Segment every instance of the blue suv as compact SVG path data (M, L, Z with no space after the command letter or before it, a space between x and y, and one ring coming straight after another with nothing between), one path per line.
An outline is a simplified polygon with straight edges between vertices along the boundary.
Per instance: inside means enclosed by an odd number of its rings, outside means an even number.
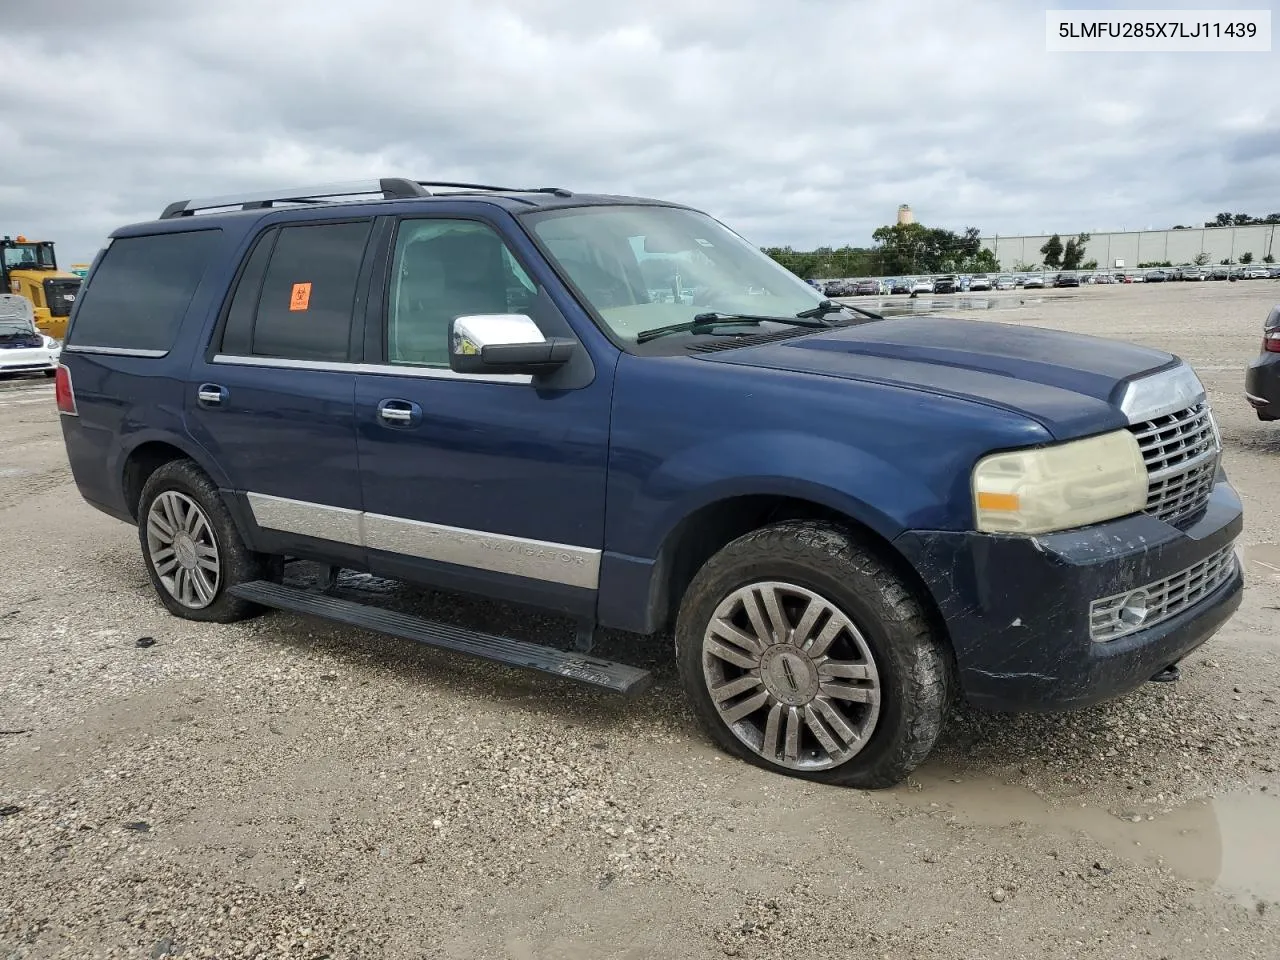
M575 192L390 180L172 203L157 220L120 228L95 260L75 308L55 384L66 448L80 493L94 506L137 527L143 559L160 601L177 617L227 623L273 607L320 616L630 694L646 687L648 671L591 655L597 628L674 639L672 654L693 709L723 749L768 769L832 783L881 788L903 779L933 748L954 695L997 710L1056 710L1091 705L1164 673L1216 631L1239 605L1241 504L1221 469L1221 441L1197 374L1174 355L1129 344L1022 326L924 317L886 318L827 299L714 218L678 204ZM575 620L577 635L557 648L426 620L354 599L333 584L339 569L535 606ZM330 577L309 584L287 576L286 558L325 564Z

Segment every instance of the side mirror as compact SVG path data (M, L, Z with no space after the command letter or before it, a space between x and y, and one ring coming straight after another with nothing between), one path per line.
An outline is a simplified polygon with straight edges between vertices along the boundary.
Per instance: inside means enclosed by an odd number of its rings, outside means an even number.
M576 341L562 337L546 338L529 316L521 314L487 314L458 316L450 323L449 362L451 370L465 374L546 374L562 366L572 357L577 346Z

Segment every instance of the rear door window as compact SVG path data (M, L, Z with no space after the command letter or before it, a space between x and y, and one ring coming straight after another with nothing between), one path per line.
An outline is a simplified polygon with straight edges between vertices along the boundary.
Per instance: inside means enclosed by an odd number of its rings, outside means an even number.
M228 311L218 352L229 355L246 356L252 354L252 335L265 273L279 229L272 229L259 237L255 243L240 274Z
M263 277L249 341L251 355L317 361L347 361L350 357L351 330L357 282L372 227L372 220L353 222L291 226L280 229ZM249 269L241 282L250 281L255 271Z
M67 345L162 354L171 350L182 319L216 249L220 231L216 229L113 239L84 289Z

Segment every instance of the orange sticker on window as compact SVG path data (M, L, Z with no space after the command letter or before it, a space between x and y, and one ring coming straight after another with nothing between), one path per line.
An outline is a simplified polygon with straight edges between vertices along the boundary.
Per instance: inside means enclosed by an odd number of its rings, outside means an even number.
M289 307L290 311L304 311L308 310L312 284L309 282L295 283L292 288L291 298Z

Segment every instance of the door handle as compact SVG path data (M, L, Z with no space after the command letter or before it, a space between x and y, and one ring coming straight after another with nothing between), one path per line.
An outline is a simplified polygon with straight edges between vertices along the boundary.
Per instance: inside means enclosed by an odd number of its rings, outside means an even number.
M377 409L379 418L385 425L401 427L414 425L421 420L421 407L416 403L398 399L385 399L379 403Z
M197 399L200 406L211 407L221 406L228 396L226 388L216 384L205 383L200 385L197 392Z

